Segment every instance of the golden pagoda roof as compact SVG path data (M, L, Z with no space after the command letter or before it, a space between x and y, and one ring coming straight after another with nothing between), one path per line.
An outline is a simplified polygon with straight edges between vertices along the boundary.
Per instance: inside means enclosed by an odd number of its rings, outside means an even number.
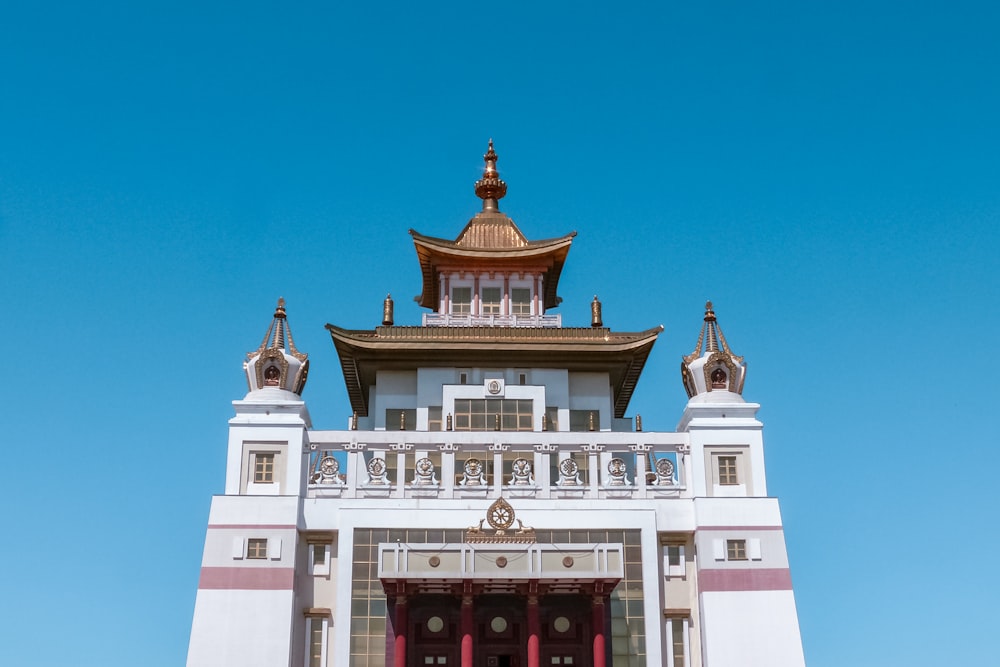
M498 200L506 194L507 184L500 179L496 169L497 156L490 139L488 150L484 157L485 165L482 178L475 184L476 195L483 199L483 209L472 217L454 241L420 234L410 228L421 267L424 288L416 300L423 307L437 309L439 297L438 274L440 270L505 270L544 273L542 300L545 308L555 308L560 301L557 295L558 279L576 231L561 237L530 242L512 219L499 210Z
M512 366L567 369L571 372L608 372L612 386L615 417L623 417L649 353L663 327L659 326L640 332L613 332L605 327L556 328L528 327L447 327L381 326L371 330L349 330L327 324L340 359L352 408L360 415L367 415L369 390L375 383L378 370L414 370L421 367L445 367Z

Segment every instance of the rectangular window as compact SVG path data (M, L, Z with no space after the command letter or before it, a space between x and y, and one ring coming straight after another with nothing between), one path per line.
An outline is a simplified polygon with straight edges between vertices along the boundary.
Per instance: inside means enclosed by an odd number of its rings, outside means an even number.
M274 453L258 453L254 453L254 483L274 483L274 461L275 457Z
M747 547L746 540L742 539L726 540L726 559L730 561L740 561L747 560Z
M686 667L686 633L687 619L679 618L671 618L668 620L669 626L670 651L669 656L670 662L668 667Z
M414 430L416 427L416 409L386 409L385 431L401 431Z
M510 431L532 431L533 401L529 399L455 399L454 431L489 431L493 430Z
M558 407L547 406L545 410L545 417L544 430L555 431L559 431L559 423L558 419L559 411Z
M570 431L578 432L595 431L600 431L600 412L597 410L570 410Z
M442 407L438 406L430 406L428 409L428 431L442 431Z
M251 538L247 540L247 559L267 559L267 552L268 540L265 538Z
M510 290L511 306L511 315L520 316L531 316L531 291L527 288L513 288Z
M323 667L325 663L324 656L325 650L326 618L312 616L307 618L307 667Z
M485 316L492 315L501 315L501 298L502 294L501 288L497 287L484 287L481 291L481 314Z
M668 579L671 578L682 578L685 574L685 549L684 545L678 544L668 544L663 547L664 561L664 571Z
M470 315L472 303L472 287L453 287L451 294L451 314L456 315Z
M737 470L737 457L734 455L718 456L718 463L719 485L735 485L739 484Z
M331 545L326 543L309 543L310 555L310 567L312 575L324 576L330 574L330 553Z

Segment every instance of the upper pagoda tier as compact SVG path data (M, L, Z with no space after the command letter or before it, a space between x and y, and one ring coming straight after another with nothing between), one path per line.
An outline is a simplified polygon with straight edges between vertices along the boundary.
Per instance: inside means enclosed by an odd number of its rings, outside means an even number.
M560 326L557 319L544 316L547 309L555 308L561 301L557 294L558 280L575 233L552 239L529 241L510 217L500 212L498 202L506 194L507 186L496 170L497 155L490 139L482 178L475 183L475 192L483 201L482 210L471 219L454 241L422 235L411 230L423 277L422 293L415 299L420 305L434 310L436 314L425 316L423 324L462 326L481 324L520 326Z

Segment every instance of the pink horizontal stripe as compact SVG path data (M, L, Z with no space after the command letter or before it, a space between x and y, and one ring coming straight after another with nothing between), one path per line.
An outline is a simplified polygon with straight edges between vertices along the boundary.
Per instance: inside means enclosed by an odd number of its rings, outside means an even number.
M780 530L784 528L780 525L776 526L770 525L772 526L698 526L697 531L757 531Z
M277 529L297 529L297 526L293 524L209 524L208 529L268 529L272 530Z
M293 590L295 573L294 568L244 567L202 567L198 589L209 590Z
M700 592L743 591L759 591L792 590L790 572L788 568L758 568L756 569L722 569L700 570L698 574L698 587Z

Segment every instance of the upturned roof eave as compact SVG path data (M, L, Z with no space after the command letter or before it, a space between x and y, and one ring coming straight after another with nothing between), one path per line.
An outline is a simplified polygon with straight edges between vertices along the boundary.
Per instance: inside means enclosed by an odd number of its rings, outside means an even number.
M545 309L555 308L559 302L557 294L559 278L576 231L559 238L530 242L522 247L497 249L470 249L445 239L424 236L411 229L417 255L420 264L423 284L421 294L415 299L421 307L437 309L439 299L436 275L437 265L453 263L474 263L492 267L515 266L522 264L546 264L549 277L545 282L542 297Z
M662 326L635 333L613 333L607 330L607 337L555 338L547 328L536 331L546 333L536 338L514 339L510 336L433 338L398 335L402 333L428 332L428 327L380 327L374 330L349 330L327 324L340 359L352 408L360 414L368 415L368 395L377 370L390 368L398 370L437 366L496 365L491 358L501 351L505 356L505 364L568 369L574 371L608 371L612 386L614 414L618 418L623 417L642 371ZM441 327L453 333L470 332L483 333L489 327ZM377 337L380 329L396 335ZM589 330L580 328L561 331L579 333ZM499 333L505 328L496 328Z

